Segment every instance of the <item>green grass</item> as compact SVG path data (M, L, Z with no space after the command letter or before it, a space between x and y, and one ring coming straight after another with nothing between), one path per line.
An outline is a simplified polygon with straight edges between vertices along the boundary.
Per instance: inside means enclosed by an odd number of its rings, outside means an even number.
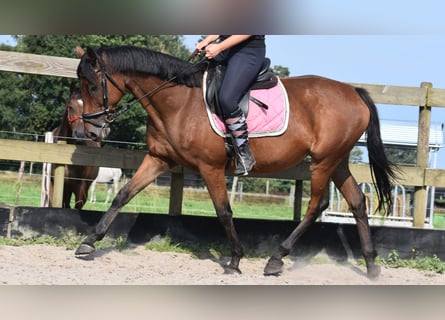
M0 237L0 245L19 246L41 244L45 244L60 247L64 247L68 250L73 250L79 246L85 237L81 235L75 235L71 232L66 232L62 237L58 238L48 235L44 235L36 237L26 238L20 237L12 238ZM128 249L129 245L127 241L124 237L120 236L118 238L114 239L106 236L103 240L97 241L94 246L98 249L104 249L111 248L119 250L123 250Z
M434 214L433 220L433 224L434 228L441 229L445 229L445 214L441 213L442 214Z
M288 199L284 198L280 200L269 198L260 198L246 194L243 197L243 202L236 201L232 207L235 218L244 218L278 220L293 220L293 207L288 205ZM21 190L20 197L17 196L20 188L16 174L12 173L0 173L0 203L12 205L31 206L40 207L41 176L34 176L24 175ZM134 198L123 208L122 212L138 212L168 214L169 206L169 188L150 185ZM208 194L205 190L199 190L185 187L184 192L182 211L183 215L206 216L215 217L215 210ZM97 211L106 211L110 204L103 204L106 197L106 186L98 183L96 192L97 196L97 202L93 204L88 201L83 209ZM445 229L445 214L434 214L433 227L437 229ZM305 203L302 211L305 212L306 205Z
M387 259L378 256L376 260L377 264L392 268L397 268L402 267L420 270L426 272L439 273L441 274L445 272L445 262L442 262L435 254L431 257L424 257L418 254L415 249L412 249L412 257L409 259L401 259L397 251L393 250L389 253ZM359 259L358 264L365 265L364 259Z
M5 174L0 174L0 203L4 203L9 205L32 206L39 207L41 194L41 177L24 175L20 195L21 196L17 197L20 186L18 182L17 175L9 173L7 177ZM283 198L279 204L275 199L263 199L259 200L244 194L242 203L235 201L233 208L235 218L247 218L281 220L293 220L293 207L288 205L288 200ZM168 214L169 206L169 188L150 185L136 196L124 207L122 211L127 212L139 212ZM215 211L208 193L204 190L200 190L189 188L185 188L184 193L182 210L184 215L207 216L215 216ZM106 186L98 183L96 193L98 202L94 203L87 202L83 209L88 210L105 211L109 208L110 204L104 204L106 196ZM72 200L72 207L75 205Z

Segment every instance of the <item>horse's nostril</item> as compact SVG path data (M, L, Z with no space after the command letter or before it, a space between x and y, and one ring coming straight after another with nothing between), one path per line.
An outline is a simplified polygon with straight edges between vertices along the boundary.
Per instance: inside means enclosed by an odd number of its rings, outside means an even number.
M73 137L76 138L80 139L85 138L85 135L83 130L75 130L73 134Z
M87 132L86 134L88 138L89 138L94 141L96 141L100 138L93 132Z

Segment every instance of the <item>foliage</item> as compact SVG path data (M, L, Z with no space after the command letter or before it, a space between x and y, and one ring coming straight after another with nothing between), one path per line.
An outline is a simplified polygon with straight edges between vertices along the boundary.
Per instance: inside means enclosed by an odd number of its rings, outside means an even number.
M281 78L289 77L290 73L289 69L280 65L276 65L271 68L271 69L273 72Z
M171 251L169 252L187 253L192 254L192 252L188 250L183 248L179 243L174 243L171 238L169 234L167 233L164 237L156 236L154 237L148 242L144 245L144 248L148 250L162 252Z
M84 236L82 235L76 235L70 231L65 231L61 237L56 237L48 235L44 235L32 237L27 238L23 237L12 238L0 237L0 246L4 245L13 246L21 246L30 245L43 244L60 247L64 247L68 250L73 250L79 246L83 240ZM128 248L129 244L124 237L120 236L115 239L113 239L107 236L102 240L96 242L95 245L97 249L101 249L112 248L116 249L120 251Z
M127 237L122 236L118 236L114 242L114 247L120 251L124 250L129 248L129 243L126 238Z
M400 258L399 253L395 250L390 251L386 260L379 257L376 259L377 263L389 267L394 268L398 268L400 267L416 269L423 271L427 271L441 274L445 272L445 262L442 262L435 254L431 257L423 257L418 255L417 251L413 248L411 251L411 259L404 259ZM364 264L364 260L360 259L359 263Z
M385 152L389 160L397 164L407 166L415 166L417 161L417 153L415 148L405 148L386 146L385 148Z
M267 184L269 189L269 193L274 194L289 194L290 188L295 182L291 180L271 179L254 178L254 179L246 177L239 177L238 184L242 183L243 192L260 193L266 193ZM227 179L229 186L228 185L229 190L233 181L233 176Z
M78 235L77 236L72 233L68 231L64 233L62 237L56 237L48 235L44 235L33 237L28 238L22 237L12 238L0 237L0 245L19 246L41 244L46 244L61 247L65 247L68 249L73 249L77 247L82 242L82 237Z
M350 155L349 162L355 164L359 164L363 163L362 157L363 155L363 150L358 147L354 147L351 152Z

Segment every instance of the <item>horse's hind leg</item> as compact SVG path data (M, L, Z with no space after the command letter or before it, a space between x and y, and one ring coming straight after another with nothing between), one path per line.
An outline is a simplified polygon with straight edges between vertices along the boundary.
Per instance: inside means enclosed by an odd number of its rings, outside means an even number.
M112 192L112 185L111 183L107 183L107 194L106 199L104 203L105 204L107 204L109 202Z
M159 175L171 169L168 163L158 158L147 155L133 177L121 189L113 200L111 205L107 212L102 216L93 233L88 236L81 244L75 253L76 256L89 254L95 251L94 242L102 239L105 235L111 224L118 214L121 208L131 200L135 196L148 185L154 181Z
M296 241L301 237L320 215L329 205L329 191L327 187L329 179L329 173L324 171L320 166L312 165L311 184L311 197L307 211L303 219L292 232L285 241L281 244L279 249L269 260L264 270L264 275L277 275L281 273L283 264L282 258L288 255Z
M354 216L357 224L357 228L361 244L362 251L367 267L367 274L369 278L376 278L380 273L380 267L375 262L376 252L372 241L370 227L369 228L368 217L366 211L366 200L365 196L358 186L349 169L347 161L345 159L336 169L332 177L333 181L344 197L348 204L350 209Z

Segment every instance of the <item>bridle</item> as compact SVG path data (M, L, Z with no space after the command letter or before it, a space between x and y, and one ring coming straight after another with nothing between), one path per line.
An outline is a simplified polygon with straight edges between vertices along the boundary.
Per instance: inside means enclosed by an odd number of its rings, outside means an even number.
M123 113L132 105L139 102L143 99L147 97L148 99L167 85L177 78L177 74L165 81L150 91L138 98L135 98L131 101L119 106L117 106L115 110L110 110L108 104L108 93L107 78L123 95L126 93L106 70L101 56L94 50L92 50L94 53L100 68L93 70L97 73L101 72L101 84L103 92L103 110L87 114L83 113L80 119L98 128L107 128L117 117ZM99 124L92 120L105 115L105 121L103 124ZM197 62L190 66L195 66L202 63L206 60L205 56L200 58ZM194 57L199 53L195 50L187 60L190 61Z
M70 110L69 111L69 106L67 106L66 109L67 120L70 126L71 126L72 123L76 121L84 119L83 118L82 114L81 116L77 115L73 117L71 117Z
M103 110L87 114L83 113L81 117L83 121L91 124L96 127L100 128L104 128L108 126L112 122L113 122L117 115L116 113L121 114L117 110L110 110L108 103L108 93L107 78L124 96L125 92L111 76L106 72L104 64L102 59L100 55L95 51L94 52L95 56L99 65L99 69L93 70L97 73L101 72L101 83L103 91ZM102 125L91 120L102 116L105 115L105 121Z

